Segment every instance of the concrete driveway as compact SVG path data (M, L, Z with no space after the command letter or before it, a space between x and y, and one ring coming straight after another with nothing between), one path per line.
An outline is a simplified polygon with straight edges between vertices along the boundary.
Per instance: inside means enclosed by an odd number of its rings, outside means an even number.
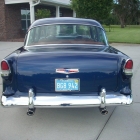
M139 90L140 84L139 80L140 74L140 45L131 44L111 44L111 45L132 57L134 64L134 73L132 86L133 90L133 94L134 102L130 107L121 106L117 107L108 107L109 112L106 116L102 116L99 112L98 108L80 108L68 109L64 108L60 109L37 109L35 115L32 117L27 117L25 108L4 108L0 106L0 140L140 140L140 97ZM0 59L2 59L8 54L17 48L22 46L24 44L22 43L4 42L0 42ZM0 90L2 90L1 78L0 80Z

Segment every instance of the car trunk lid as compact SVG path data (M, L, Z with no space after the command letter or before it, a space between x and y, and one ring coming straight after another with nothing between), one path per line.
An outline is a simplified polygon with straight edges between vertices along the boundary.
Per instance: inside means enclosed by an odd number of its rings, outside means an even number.
M118 57L117 55L113 55L109 53L99 52L75 52L71 51L67 52L66 51L62 52L37 52L39 53L31 52L21 53L19 56L17 63L17 82L18 90L22 92L28 92L29 88L33 88L35 89L37 93L52 93L50 94L57 93L75 94L82 93L97 93L101 87L105 87L107 91L115 91L118 85L118 80L117 78L119 73L118 72ZM80 80L79 84L80 88L79 91L70 91L66 92L56 91L55 83L56 79L67 79L65 78L71 79L71 78L76 80L78 79ZM61 70L62 68L64 71L69 70L78 70L78 72L74 73L58 73L57 70Z

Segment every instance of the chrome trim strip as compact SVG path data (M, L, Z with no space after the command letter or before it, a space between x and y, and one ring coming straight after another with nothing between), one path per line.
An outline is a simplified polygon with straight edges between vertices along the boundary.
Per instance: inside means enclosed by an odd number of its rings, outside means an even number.
M60 45L63 46L61 45L66 46L64 45L69 46L75 45L80 46L86 46L84 45L89 46L95 46L95 45L100 47L95 47L93 48L97 48L105 46L108 46L106 45L92 44L40 44L42 45L35 45L27 46L23 46L26 48L24 49L33 48L34 50L35 46L38 50L38 46L39 46L39 50L41 48L53 48L51 47L47 47L50 46L55 46ZM45 46L46 47L41 47L41 46Z
M100 107L102 104L106 106L119 105L131 105L133 100L131 95L115 94L109 94L105 96L105 102L101 102L103 101L101 96L62 96L34 96L32 101L34 102L34 107L69 107L92 107L96 106ZM15 96L17 97L11 96L6 96L2 95L1 102L1 104L5 107L22 106L27 106L28 108L29 102L29 97Z
M32 29L38 27L44 26L55 25L62 25L64 24L67 25L65 24L70 25L79 25L92 26L100 28L104 31L106 30L101 26L91 24L87 24L83 23L82 24L77 22L69 23L61 22L57 22L59 23L47 23L49 24L46 23L34 26L30 28L29 29L27 32L27 33ZM92 20L92 21L97 22L97 21ZM89 19L88 18L88 20L89 20ZM53 21L52 20L52 22L53 22Z
M61 74L72 74L72 73L78 73L79 72L79 69L77 68L66 69L66 68L57 68L56 71L55 71L56 73L61 73ZM70 79L75 79L75 78L70 78ZM59 78L59 79L63 79L63 78ZM76 79L77 79L77 78Z

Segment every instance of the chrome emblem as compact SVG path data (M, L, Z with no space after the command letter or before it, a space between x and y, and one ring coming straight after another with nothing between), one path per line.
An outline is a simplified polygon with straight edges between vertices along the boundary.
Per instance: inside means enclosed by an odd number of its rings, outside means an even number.
M68 74L77 73L79 72L79 69L63 69L59 68L61 69L56 69L56 73Z

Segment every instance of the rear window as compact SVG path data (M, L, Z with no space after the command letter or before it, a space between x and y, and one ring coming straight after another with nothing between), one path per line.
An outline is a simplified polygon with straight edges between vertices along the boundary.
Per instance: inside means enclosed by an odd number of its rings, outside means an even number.
M74 24L62 24L58 25L54 24L56 25L49 25L39 26L34 28L29 31L27 37L26 46L36 45L49 44L92 44L107 45L107 40L103 29L100 28L95 26Z

